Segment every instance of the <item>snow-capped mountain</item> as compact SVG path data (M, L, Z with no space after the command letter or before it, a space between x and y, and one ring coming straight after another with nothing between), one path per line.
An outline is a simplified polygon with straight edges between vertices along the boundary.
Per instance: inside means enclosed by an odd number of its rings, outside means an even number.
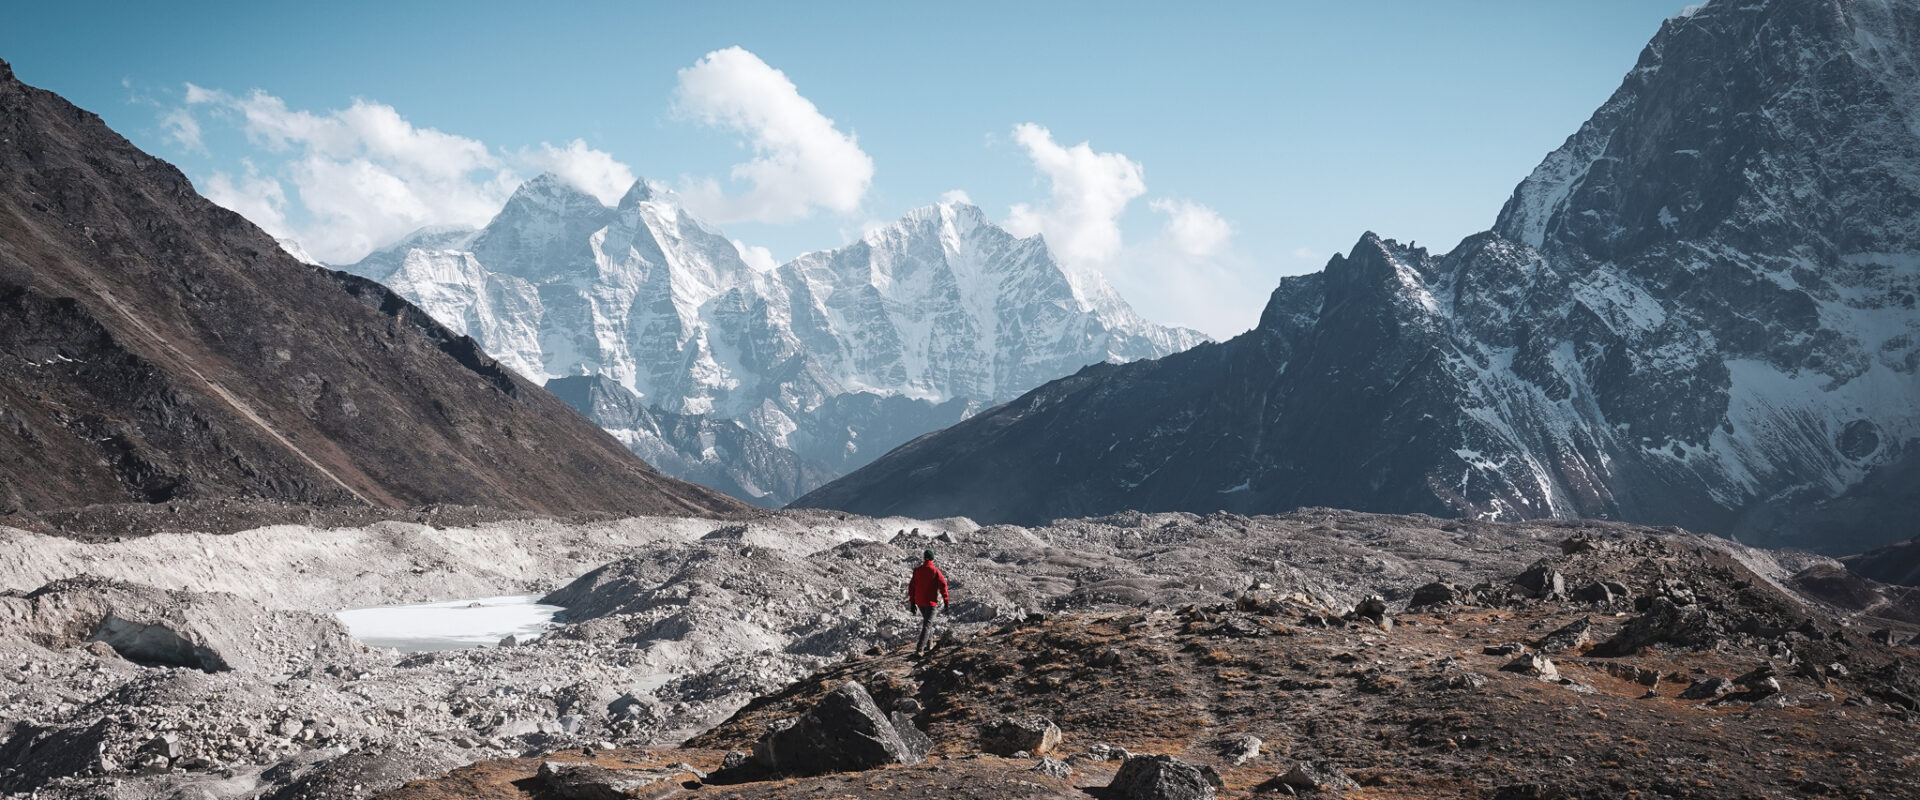
M524 375L544 380L583 375L605 376L660 412L736 421L748 431L841 474L912 438L1092 363L1166 356L1205 339L1199 333L1147 323L1095 274L1071 272L1056 261L1040 237L1015 238L971 205L946 203L921 208L845 247L807 254L768 273L750 268L730 239L682 209L671 193L640 180L614 208L549 174L523 184L485 229L426 229L345 269L386 284ZM648 432L608 418L600 422L635 442L636 453L665 446ZM789 501L795 494L775 491L754 501ZM762 486L789 485L768 475Z
M900 450L798 502L847 510L1026 522L1122 509L1265 512L1309 505L1501 518L1601 516L1676 525L1841 553L1911 536L1920 501L1920 78L1920 4L1882 0L1748 0L1712 3L1666 23L1611 99L1518 187L1492 229L1438 255L1370 235L1320 273L1283 280L1254 332L1154 362L1094 367Z

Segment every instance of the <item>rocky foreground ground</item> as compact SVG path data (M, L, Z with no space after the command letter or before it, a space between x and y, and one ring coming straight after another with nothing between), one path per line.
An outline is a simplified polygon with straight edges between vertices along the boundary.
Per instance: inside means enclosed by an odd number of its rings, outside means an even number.
M1830 559L1759 551L1682 532L1591 522L1499 524L1313 510L1273 517L1130 514L1030 528L797 513L721 522L682 519L502 523L447 529L387 522L356 530L273 529L220 536L166 534L92 544L0 529L0 763L0 791L12 796L206 798L740 796L1132 796L1125 787L1211 775L1206 791L1229 795L1332 789L1370 797L1914 796L1916 676L1914 592L1857 578ZM360 647L325 612L333 608L529 591L567 608L567 623L531 645L404 656ZM916 661L900 648L913 629L900 599L906 571L924 547L936 549L955 586L947 636L933 656ZM859 730L866 719L884 757L834 763L813 730ZM1044 715L1062 738L1010 746L1029 714ZM794 719L783 739L761 739Z

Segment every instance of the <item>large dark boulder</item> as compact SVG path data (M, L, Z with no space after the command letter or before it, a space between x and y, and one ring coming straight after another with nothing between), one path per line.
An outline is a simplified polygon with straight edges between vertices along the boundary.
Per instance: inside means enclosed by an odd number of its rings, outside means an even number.
M918 764L925 756L904 741L891 719L882 712L864 687L858 682L850 681L825 696L820 702L790 725L771 731L754 746L753 761L760 768L780 774L806 775L865 770L889 764Z
M1200 768L1166 755L1137 755L1127 759L1116 773L1108 788L1110 796L1119 800L1212 800L1215 796L1215 788Z

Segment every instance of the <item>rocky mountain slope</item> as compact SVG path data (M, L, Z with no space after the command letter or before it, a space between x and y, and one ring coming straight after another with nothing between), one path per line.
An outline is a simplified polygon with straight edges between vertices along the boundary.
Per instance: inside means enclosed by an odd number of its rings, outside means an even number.
M1282 280L1253 332L1154 362L1094 366L902 449L802 499L795 505L1024 523L1124 509L1262 512L1316 505L1508 519L1579 516L1670 523L1760 542L1847 553L1910 536L1920 497L1920 37L1920 6L1884 0L1714 2L1666 22L1609 101L1519 186L1491 229L1440 255L1370 234L1319 273Z
M738 504L711 491L662 477L555 398L494 362L469 338L454 334L379 284L298 262L255 226L198 196L178 170L139 151L93 116L48 92L24 85L0 63L0 512L33 511L101 503L248 498L326 505L413 506L449 502L536 512L583 511L713 513L735 510Z
M550 174L524 184L482 231L426 229L346 269L388 285L455 331L472 336L509 367L534 380L602 375L637 396L644 408L688 418L687 425L719 431L734 423L780 448L842 474L910 439L1091 363L1155 357L1185 349L1203 338L1196 332L1153 325L1138 316L1097 276L1063 269L1039 238L1018 239L992 223L974 206L948 203L922 208L840 250L811 253L768 273L749 267L728 238L681 208L672 193L641 181L612 209ZM596 420L671 474L697 481L715 474L705 453L648 425L618 415ZM780 466L765 475L743 462L716 486L762 504L781 505L822 482Z

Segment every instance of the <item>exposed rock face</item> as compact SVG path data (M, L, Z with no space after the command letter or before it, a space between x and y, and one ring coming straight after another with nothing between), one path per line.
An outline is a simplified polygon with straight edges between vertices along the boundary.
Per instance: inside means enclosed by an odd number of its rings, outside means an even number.
M1193 331L1157 326L1141 318L1098 276L1074 274L1057 263L1040 237L1016 238L964 203L927 206L838 250L811 253L768 273L749 266L726 236L682 209L673 194L641 180L613 209L550 174L523 184L495 219L480 231L425 230L346 269L393 287L451 329L472 336L509 367L536 381L601 375L635 395L645 409L688 417L683 424L716 430L733 423L840 475L907 441L1091 363L1166 356L1205 339ZM704 447L621 415L600 421L671 474L694 480L716 477ZM712 485L761 504L785 504L814 484L795 484L791 465L769 461L736 464Z
M899 450L795 503L844 510L1028 522L1126 509L1261 512L1316 505L1504 519L1579 516L1666 523L1769 543L1845 553L1910 535L1920 487L1920 172L1920 8L1876 0L1784 0L1768 3L1717 2L1666 23L1612 98L1517 189L1493 227L1441 255L1370 234L1319 273L1283 279L1253 332L1154 362L1094 366Z
M556 399L490 359L471 338L455 334L377 283L300 263L257 227L199 197L178 170L141 152L90 115L50 93L23 85L0 63L0 513L105 503L241 498L398 507L451 502L537 512L718 513L739 507L716 493L661 477Z

